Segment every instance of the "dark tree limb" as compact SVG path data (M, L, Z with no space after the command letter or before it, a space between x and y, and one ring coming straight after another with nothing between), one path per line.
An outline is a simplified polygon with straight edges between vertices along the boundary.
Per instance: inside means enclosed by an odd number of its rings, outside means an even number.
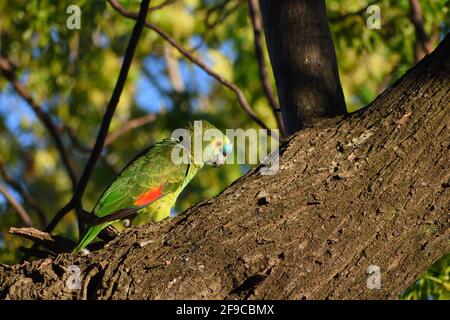
M7 58L0 55L0 71L10 83L19 96L23 98L29 105L48 131L53 140L62 159L72 185L72 189L75 190L77 183L77 176L75 166L58 133L57 126L53 121L50 115L44 111L40 105L33 98L31 94L25 86L20 83L16 76L15 68L11 62Z
M41 224L43 226L47 225L47 220L46 216L44 212L36 203L33 198L25 188L7 172L3 162L0 159L0 175L6 183L16 191L22 198L25 204L36 213Z
M118 138L132 130L136 129L150 123L154 122L156 119L156 114L148 114L143 116L131 119L126 122L118 129L109 133L105 140L104 147L106 147L113 143ZM76 150L83 154L90 153L92 149L90 148L77 137L76 133L73 129L67 126L60 126L59 128L61 132L66 132L68 135L72 144ZM114 166L110 163L105 155L101 154L100 159L106 167L110 169L112 172L116 172Z
M176 218L128 230L99 250L86 257L70 254L59 254L53 261L41 260L24 265L8 266L0 265L0 297L6 299L305 299L394 299L439 258L450 251L448 211L450 204L450 112L448 108L450 64L450 35L433 52L422 60L397 82L385 91L367 108L344 118L327 119L294 135L280 147L280 170L273 176L262 175L257 167L213 199L198 204ZM82 289L72 290L65 285L72 273L63 271L73 265L79 266ZM380 266L381 289L367 288L368 267L372 265Z
M25 239L30 240L55 253L69 252L73 248L75 243L71 240L67 238L60 236L54 236L46 232L41 231L34 228L18 228L12 227L9 229L9 233L14 235Z
M71 210L77 207L81 208L81 200L91 175L100 156L106 139L111 121L117 106L127 78L128 73L140 35L145 23L150 0L142 0L139 13L137 14L136 23L133 28L131 36L126 49L123 61L116 84L102 120L95 144L89 156L78 184L71 199L54 217L44 231L50 232L65 215Z
M65 132L69 137L71 145L75 148L76 151L82 154L88 154L90 153L92 149L90 148L79 139L74 129L70 127L63 125L59 127L59 128L62 133ZM105 154L101 154L100 159L106 168L108 168L112 173L117 174L117 172L113 165L110 162ZM108 141L108 139L109 133L108 135L105 141ZM105 142L105 146L107 146L106 142Z
M32 221L29 215L20 203L16 201L16 200L12 195L2 183L0 183L0 194L4 194L3 195L12 208L17 212L20 218L21 218L25 225L30 226L32 226Z
M281 114L281 110L277 101L277 99L270 83L268 74L267 73L267 66L263 50L264 46L262 37L263 29L263 25L262 20L260 14L259 4L258 0L248 0L250 20L251 20L253 30L255 51L258 64L258 69L259 75L263 89L277 123L277 124L282 136L286 136L285 131L283 120Z
M251 119L255 122L262 128L266 129L270 135L271 132L267 125L262 121L252 109L245 96L242 90L235 84L226 79L221 75L217 73L210 68L198 58L196 57L187 50L177 41L164 31L154 24L148 21L145 24L146 27L154 31L181 53L185 57L191 62L196 65L210 76L220 82L220 83L234 92L242 109L249 115ZM117 11L126 18L136 19L137 14L124 8L117 0L108 0L108 3Z
M430 40L425 30L424 26L424 22L423 11L419 0L410 0L410 19L415 29L416 40L415 49L415 61L417 62L421 60L424 56L430 54L432 50L432 45Z
M306 125L311 125L315 119L345 114L346 110L344 96L339 77L335 51L330 32L326 15L325 0L312 1L308 0L282 0L276 1L260 0L261 10L264 22L264 29L269 54L275 77L284 123L288 134L292 134L301 129Z

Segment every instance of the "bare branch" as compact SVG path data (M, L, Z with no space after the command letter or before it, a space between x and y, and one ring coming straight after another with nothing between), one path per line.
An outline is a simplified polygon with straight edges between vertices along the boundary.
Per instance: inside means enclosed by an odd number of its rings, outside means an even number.
M424 22L423 11L419 0L410 0L410 19L413 25L414 25L416 38L415 59L416 62L420 61L424 56L430 54L432 51L432 45L430 40L424 28Z
M47 220L46 216L44 212L36 203L32 197L25 188L8 173L2 161L0 159L0 174L6 183L18 193L19 193L26 205L34 211L35 211L42 225L44 226L47 224Z
M242 90L238 86L221 76L210 68L198 58L196 57L187 50L176 40L157 26L152 23L147 21L145 24L146 27L154 31L175 48L192 63L193 63L209 75L234 92L242 108L250 117L254 121L260 126L268 131L269 135L271 132L268 127L255 113L250 106ZM137 13L130 11L125 8L116 0L108 0L108 3L117 11L126 18L135 19L137 18Z
M179 93L185 91L185 85L182 77L180 68L178 58L174 56L173 52L173 48L165 41L163 48L164 56L166 64L168 76L172 86L173 90Z
M134 129L150 123L154 122L156 118L156 114L148 114L134 119L132 119L127 122L119 129L110 133L106 138L105 142L105 146L107 146L114 142L115 140L124 134Z
M75 190L77 183L77 177L74 164L60 137L58 134L57 126L52 119L33 98L27 88L18 81L14 69L13 64L5 57L0 55L0 70L4 76L12 85L17 94L23 98L31 107L37 116L46 128L54 141L63 161L63 163L69 175L73 190Z
M188 51L192 53L196 51L203 46L217 25L224 22L232 13L239 9L241 5L244 1L242 0L237 0L235 4L231 8L227 9L228 5L234 1L228 0L217 4L210 8L206 8L206 12L204 17L204 21L205 29L204 31L200 33L200 41ZM222 12L217 14L217 18L212 21L211 17L213 13L220 10Z
M102 121L97 137L96 141L85 166L79 182L73 195L71 200L57 213L45 230L49 233L65 215L71 210L77 207L81 207L81 199L87 186L88 182L103 149L104 145L111 121L121 96L135 51L140 35L144 26L149 6L150 0L142 0L139 12L136 18L136 23L133 28L131 36L127 46L118 78L104 115Z
M31 227L23 228L18 228L12 227L9 229L9 233L32 241L55 241L52 235L46 232L41 231Z
M149 7L148 11L150 12L158 10L175 3L179 0L167 0L157 5L151 6Z
M264 54L263 48L264 46L262 38L263 27L258 0L249 0L249 11L250 19L252 24L254 36L254 42L256 57L257 58L259 75L263 88L265 94L268 100L275 118L278 126L283 136L285 136L285 130L280 108L275 95L271 86L267 72L267 66Z
M74 129L70 127L63 125L61 125L58 129L62 132L64 132L68 134L71 143L74 148L80 153L84 154L88 154L91 152L91 148L87 146L78 138ZM116 170L104 154L100 154L100 159L105 166L106 167L114 173L117 174ZM108 136L107 139L105 140L108 140ZM106 142L105 145L107 145Z
M229 0L225 0L220 3L208 9L206 13L205 20L205 24L208 29L206 30L211 30L221 23L226 20L227 17L241 6L242 2L241 0L237 0L234 4L230 9L226 10L226 7L233 2ZM217 18L213 20L211 18L214 12L218 12L217 14Z
M67 238L60 236L54 236L46 232L41 231L31 227L25 228L18 228L12 227L8 230L10 234L18 236L25 239L30 240L41 245L45 248L50 250L55 253L60 253L70 251L74 246L74 242Z
M25 225L30 226L32 226L32 221L30 217L26 211L19 202L18 203L11 194L1 182L0 185L0 192L5 198L9 203L13 209L17 212L23 221Z

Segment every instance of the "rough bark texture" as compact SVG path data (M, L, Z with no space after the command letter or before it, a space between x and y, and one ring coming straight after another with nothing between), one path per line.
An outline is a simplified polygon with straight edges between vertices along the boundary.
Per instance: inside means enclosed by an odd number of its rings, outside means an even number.
M261 10L264 20L264 28L268 50L276 81L283 118L288 134L293 134L304 126L309 124L317 118L328 117L346 113L346 109L343 92L340 82L335 52L327 20L325 0L261 0Z
M275 176L262 176L257 168L237 181L214 199L198 204L179 217L156 224L131 229L87 257L61 253L55 259L40 260L21 266L0 266L0 297L8 299L28 298L153 299L191 298L210 299L315 299L319 298L340 299L395 298L437 259L449 250L450 171L449 166L450 36L433 52L363 111L349 117L330 120L291 137L281 148L280 171ZM81 268L81 290L70 290L65 283L71 274L65 270L73 263ZM367 289L368 265L378 265L381 270L381 290Z

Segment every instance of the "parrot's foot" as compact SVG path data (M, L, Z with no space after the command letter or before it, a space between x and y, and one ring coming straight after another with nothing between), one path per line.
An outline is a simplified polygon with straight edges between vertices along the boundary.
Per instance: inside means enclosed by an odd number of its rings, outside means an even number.
M131 227L131 221L128 219L124 219L122 223L124 227L128 228Z
M85 249L82 249L81 253L80 251L81 256L87 256L91 253L90 252L87 248L83 248Z

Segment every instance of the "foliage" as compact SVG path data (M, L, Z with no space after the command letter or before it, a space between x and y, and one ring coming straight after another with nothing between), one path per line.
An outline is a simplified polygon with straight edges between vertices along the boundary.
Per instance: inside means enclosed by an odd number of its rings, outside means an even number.
M0 2L0 54L7 57L16 65L19 80L58 125L70 128L80 143L76 142L62 129L61 136L76 164L76 169L80 174L87 157L85 148L93 145L101 118L117 77L126 44L134 22L122 16L103 0L88 1L9 0ZM174 129L183 126L190 120L204 118L221 128L259 128L241 109L234 94L185 59L154 32L146 29L141 37L125 88L111 126L112 133L121 128L130 120L152 113L157 117L154 121L127 132L105 148L83 199L83 206L89 211L101 193L125 163L138 151L166 136ZM382 10L382 30L370 30L365 26L365 12L346 15L366 7L369 1L351 1L329 0L327 4L332 34L336 48L341 78L350 112L368 104L385 88L414 64L415 30L409 19L409 1L377 0ZM254 52L253 35L246 2L241 0L188 0L176 1L150 13L150 19L220 74L240 87L258 116L273 128L276 124L262 88ZM13 178L26 188L49 218L68 200L72 192L70 182L54 143L29 106L15 91L5 78L0 77L0 160ZM204 170L192 182L179 201L175 211L180 212L196 202L214 196L248 170L248 166L233 165L225 168ZM402 295L404 299L449 298L449 259L447 255ZM20 256L19 247L30 244L7 234L9 226L21 226L23 222L0 194L0 260L5 263L15 263ZM434 46L449 29L447 0L422 0L426 29L432 37ZM79 5L82 13L80 30L70 30L66 27L67 7L71 4ZM76 218L70 213L55 231L76 238ZM13 188L7 189L24 205L37 227L43 227L38 218ZM120 2L127 9L137 11L139 2L129 0ZM165 1L151 1L153 6Z
M450 300L450 254L447 254L436 262L430 269L426 272L409 288L402 293L401 298L409 300Z

